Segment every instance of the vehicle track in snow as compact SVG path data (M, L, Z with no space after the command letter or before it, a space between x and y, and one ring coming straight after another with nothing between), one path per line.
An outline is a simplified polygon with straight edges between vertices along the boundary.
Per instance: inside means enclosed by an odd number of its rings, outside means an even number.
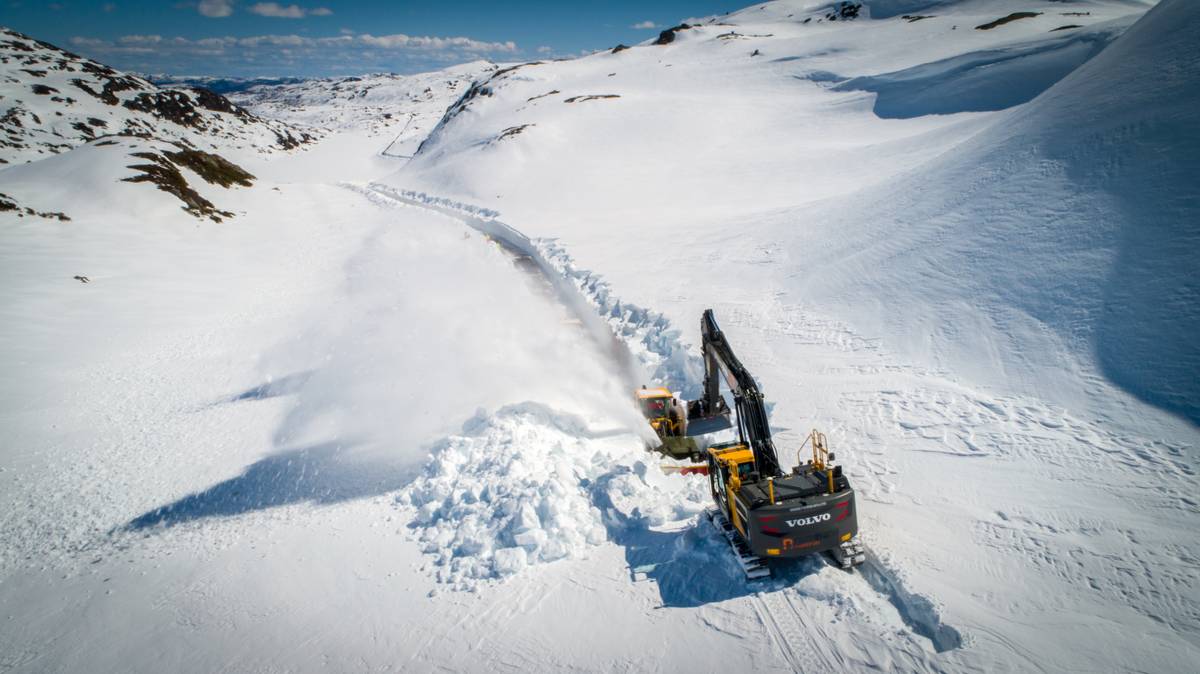
M814 631L789 598L786 589L775 591L762 591L754 594L755 610L761 623L767 632L774 646L793 669L798 672L836 671L833 665L824 655L813 635Z

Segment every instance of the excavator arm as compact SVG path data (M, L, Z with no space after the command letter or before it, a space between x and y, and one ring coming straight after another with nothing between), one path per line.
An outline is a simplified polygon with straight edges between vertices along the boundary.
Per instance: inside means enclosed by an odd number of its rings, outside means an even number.
M761 478L774 478L783 475L772 438L763 396L755 380L740 362L715 320L712 309L708 309L703 314L701 324L702 345L705 367L703 397L688 404L688 419L689 435L693 426L711 425L715 419L725 418L727 427L729 409L720 393L720 378L722 374L733 395L737 412L739 439L749 447L753 453L756 469Z

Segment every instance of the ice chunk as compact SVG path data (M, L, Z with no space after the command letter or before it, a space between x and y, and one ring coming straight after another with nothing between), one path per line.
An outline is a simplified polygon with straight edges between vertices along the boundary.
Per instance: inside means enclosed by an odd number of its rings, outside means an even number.
M524 548L518 547L498 549L494 555L494 567L496 575L501 576L505 576L512 575L524 569L527 565L527 554Z

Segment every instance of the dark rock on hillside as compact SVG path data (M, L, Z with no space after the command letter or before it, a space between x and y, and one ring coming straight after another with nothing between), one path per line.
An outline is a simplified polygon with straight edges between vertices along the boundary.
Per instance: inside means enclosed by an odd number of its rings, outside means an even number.
M616 94L601 94L599 95L584 95L571 97L564 100L565 103L571 103L584 102L592 100L611 99L621 98Z
M492 96L494 87L501 79L522 68L542 65L544 61L532 61L495 70L486 80L476 80L455 103L450 106L429 135L424 139L415 152L413 156L419 156L439 134L440 130L469 108L476 99Z
M15 199L3 193L0 193L0 212L14 212L19 217L25 217L26 215L58 220L63 222L70 221L71 218L60 212L39 212L29 207L23 207L18 204Z
M203 87L163 89L138 76L125 73L14 31L0 28L0 163L22 163L62 152L94 139L96 128L105 127L107 133L155 138L192 145L234 144L241 148L252 147L260 151L287 150L314 139L311 135L282 122L260 119L219 94Z
M184 203L183 209L199 218L207 217L215 222L220 222L225 218L234 217L232 212L220 210L190 186L180 169L185 168L195 173L207 182L227 188L233 185L251 186L254 176L235 164L217 155L197 150L181 147L178 151L146 152L135 152L131 156L150 162L128 166L140 173L123 180L134 183L147 182L155 184L159 189L175 196Z
M976 30L989 30L1014 21L1027 18L1032 18L1040 15L1040 12L1016 12L988 23L976 26Z
M692 28L694 27L686 23L683 23L674 27L663 30L653 44L658 45L665 45L675 41L675 33Z

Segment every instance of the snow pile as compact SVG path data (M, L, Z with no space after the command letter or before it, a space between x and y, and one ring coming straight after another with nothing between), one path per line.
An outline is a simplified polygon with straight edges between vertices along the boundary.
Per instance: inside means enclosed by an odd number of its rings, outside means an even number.
M587 430L583 421L531 403L503 408L492 417L481 412L464 425L462 434L445 439L434 448L425 472L398 496L397 502L417 509L413 522L424 552L437 555L438 580L468 587L474 579L511 575L529 564L581 556L587 547L608 540L601 514L580 484L608 470L621 451L621 444L589 442L581 436Z
M422 474L398 494L396 503L414 510L411 526L425 553L433 555L437 579L458 589L474 589L480 580L507 577L531 565L585 556L589 548L609 540L609 526L618 526L599 505L618 518L633 513L655 527L690 518L704 507L706 496L696 480L672 479L648 463L636 437L619 429L607 432L592 431L585 420L533 402L507 406L490 415L482 411L463 425L462 433L437 442Z

